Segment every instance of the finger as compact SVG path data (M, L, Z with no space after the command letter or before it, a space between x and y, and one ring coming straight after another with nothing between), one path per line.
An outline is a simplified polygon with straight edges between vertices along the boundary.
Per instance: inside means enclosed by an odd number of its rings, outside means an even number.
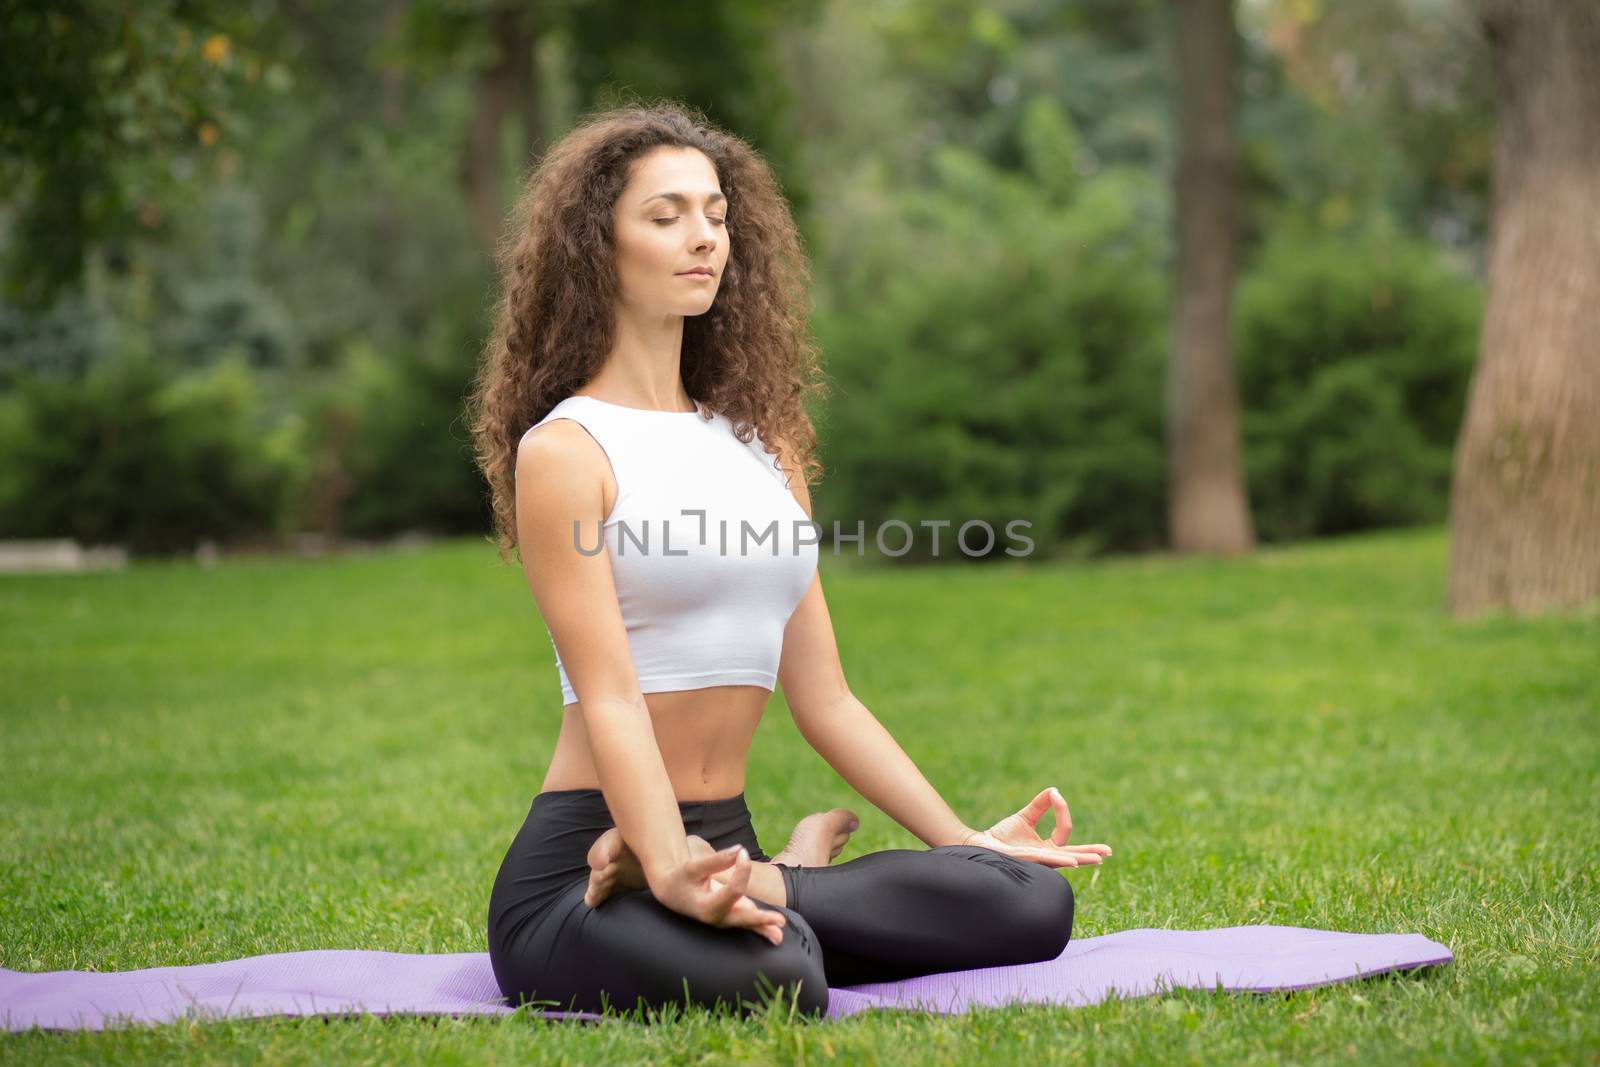
M1071 830L1071 822L1070 811L1064 798L1057 788L1051 787L1049 791L1055 818L1055 825L1051 833L1050 839L1052 843L1058 846L1064 846L1069 838Z
M743 925L754 927L770 926L781 927L786 926L787 920L782 911L763 907L752 897L745 895L739 898L730 912L730 917Z
M785 934L785 923L781 921L769 921L758 931L774 945L781 945Z
M784 937L783 924L767 922L760 924L752 925L745 927L774 945L781 945Z
M1040 818L1050 809L1052 802L1052 787L1047 787L1038 794L1025 806L1017 814L1024 819L1030 827L1035 827Z
M1077 854L1086 859L1101 857L1109 854L1110 850L1104 845L1070 845L1064 850Z
M1042 853L1029 852L1029 855L1041 855L1049 857L1069 858L1073 861L1071 864L1061 863L1056 859L1046 860L1037 860L1037 862L1048 862L1051 866L1064 865L1098 865L1104 861L1104 854L1091 848L1082 848L1075 846L1074 847Z
M710 898L710 904L719 916L727 915L745 893L750 874L750 866L747 853L741 845L733 855L733 866L723 874L727 881L720 883L715 879L711 879L712 892Z
M1016 853L1009 853L1016 858L1055 868L1067 867L1074 868L1080 865L1079 857L1067 852L1049 852L1029 850Z
M755 899L747 895L739 895L734 898L724 910L706 920L717 926L747 929L764 937L776 944L781 942L781 934L777 932L786 924L786 919L782 912L763 908L758 905Z
M733 889L740 895L745 894L752 871L752 865L747 850L741 845L736 855L736 861L728 876L728 886Z
M729 922L747 928L762 936L775 945L781 944L786 919L783 913L760 908L752 897L744 896L738 901L729 916Z
M1063 848L1042 844L1036 848L1020 846L1003 850L1003 854L1019 859L1052 867L1072 867L1100 862L1101 856L1097 853L1081 851L1075 847Z
M738 859L738 848L715 851L690 859L684 865L691 874L700 879L726 870L734 866Z

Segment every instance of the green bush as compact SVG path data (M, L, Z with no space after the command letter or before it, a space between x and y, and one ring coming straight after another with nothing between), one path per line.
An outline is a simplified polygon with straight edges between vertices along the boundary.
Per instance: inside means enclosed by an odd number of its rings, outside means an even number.
M299 450L292 422L273 431L261 425L260 388L241 358L228 358L202 371L173 377L169 368L147 359L116 357L95 366L83 380L61 380L25 375L15 379L0 426L8 471L0 487L0 527L8 537L70 537L86 544L121 544L137 555L185 551L206 539L223 541L277 530L286 491L294 478Z
M256 262L262 227L258 199L254 191L231 185L208 190L199 217L190 221L190 258L169 282L175 304L162 330L161 350L182 367L202 366L231 351L243 352L252 367L274 372L293 365L300 358L300 343L295 326L281 302L258 280Z
M835 390L820 430L828 480L815 509L826 535L864 520L869 542L881 521L898 517L919 530L911 560L931 555L931 535L917 527L924 519L985 520L999 532L1011 518L1027 519L1037 553L1076 554L1154 549L1165 544L1167 473L1163 402L1170 349L1166 193L1141 173L1111 168L1065 181L1001 172L959 148L936 150L932 187L906 189L831 287L816 322ZM1257 534L1270 541L1441 519L1445 513L1453 445L1475 356L1481 300L1476 283L1455 273L1432 246L1372 228L1338 235L1291 219L1274 230L1239 282L1234 327L1245 471ZM1030 125L1028 158L1057 169L1071 168L1077 141L1063 119L1045 114ZM960 556L943 536L939 556ZM904 540L884 538L891 552Z
M413 529L443 534L478 532L488 529L486 489L474 463L462 413L463 398L471 373L470 360L455 359L454 352L470 350L467 345L447 343L445 323L439 323L414 350L410 345L385 354L363 343L351 348L330 387L311 403L317 469L338 487L335 499L322 499L319 507L325 522L348 536L381 537ZM326 493L326 483L312 490Z
M1166 286L1159 268L1162 193L1141 173L1110 169L1078 182L1037 182L1032 176L1002 173L964 150L946 146L935 153L936 185L900 193L899 206L817 319L834 391L821 431L828 481L815 510L827 537L835 519L846 534L864 519L869 548L878 524L893 517L919 529L908 560L932 556L932 537L918 523L945 518L953 523L940 537L939 557L967 558L951 540L960 523L981 518L997 533L991 556L1026 547L1004 534L1007 523L1024 518L1036 553L1151 547L1161 543L1165 469L1160 416ZM1063 118L1031 126L1030 158L1068 166L1077 144ZM891 551L904 539L884 537Z
M1304 224L1289 224L1275 232L1240 285L1236 307L1235 347L1242 407L1242 430L1250 500L1258 534L1268 541L1443 519L1447 512L1451 458L1475 356L1482 300L1476 283L1453 273L1432 247L1373 229L1347 236L1324 233Z
M67 293L43 311L32 311L0 299L0 392L9 391L15 378L24 375L60 380L80 377L114 348L117 330L114 319L100 303L79 293Z

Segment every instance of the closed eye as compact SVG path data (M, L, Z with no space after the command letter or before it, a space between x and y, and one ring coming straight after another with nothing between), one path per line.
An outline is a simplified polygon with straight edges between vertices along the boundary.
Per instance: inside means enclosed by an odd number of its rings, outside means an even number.
M671 223L677 220L677 216L670 218L660 218L652 220L659 224ZM726 220L719 218L711 218L708 220L717 225L724 225Z

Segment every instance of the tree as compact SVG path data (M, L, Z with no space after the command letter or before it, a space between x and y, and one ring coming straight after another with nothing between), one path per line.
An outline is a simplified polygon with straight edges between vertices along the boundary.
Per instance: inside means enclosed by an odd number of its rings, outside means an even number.
M87 256L99 244L127 244L148 231L160 231L175 206L189 199L194 181L231 149L237 108L257 82L278 86L284 73L237 46L232 30L244 17L224 4L157 2L131 5L102 0L37 5L0 0L0 186L11 232L3 265L4 297L37 312L81 285Z
M1232 0L1175 0L1178 69L1179 160L1175 180L1178 255L1175 336L1167 377L1166 430L1169 461L1169 541L1174 551L1236 553L1250 550L1255 542L1244 488L1239 438L1239 403L1230 345L1229 312L1238 256L1240 158L1235 128L1233 79L1235 40Z
M474 109L461 157L461 175L475 227L484 246L492 248L501 236L506 200L499 181L501 166L501 128L508 113L518 113L522 124L520 158L527 159L542 153L544 139L536 91L538 81L534 46L539 32L532 18L540 12L532 5L515 5L493 9L488 18L492 36L499 46L496 59L478 72Z
M1600 251L1600 5L1564 0L1478 0L1479 19L1490 46L1498 86L1487 299L1476 368L1453 461L1448 607L1459 618L1498 608L1520 613L1576 606L1600 595Z

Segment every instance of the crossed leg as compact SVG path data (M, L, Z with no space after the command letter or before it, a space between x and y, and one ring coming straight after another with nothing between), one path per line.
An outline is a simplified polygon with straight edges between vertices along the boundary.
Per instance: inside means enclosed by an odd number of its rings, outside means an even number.
M782 897L791 921L799 914L809 925L807 949L820 948L828 986L894 980L939 972L1055 959L1070 941L1075 902L1071 885L1057 870L979 846L951 845L922 850L894 849L870 853L831 867L827 861L841 850L855 816L844 808L803 819L791 848L809 823L810 849L821 862L795 864L789 848L769 862L763 854L751 857L782 878L782 894L773 885L763 907ZM592 849L590 890L636 889L644 884L636 863L613 829Z
M779 867L787 886L791 909L806 920L821 946L828 985L842 986L902 979L930 973L1042 961L1057 957L1070 940L1074 909L1072 886L1057 870L978 846L952 845L923 850L893 849L870 853L831 867Z
M829 999L819 944L803 918L787 910L782 944L775 945L748 929L714 927L666 908L647 890L627 891L611 896L596 909L584 903L586 881L575 881L551 906L526 941L503 953L502 990L517 989L525 1000L538 1000L562 1010L574 1009L600 1013L609 1008L626 1012L642 1005L650 1010L668 1003L731 1007L742 1014L766 1003L776 992L795 999L799 1013L814 1015L825 1011Z

